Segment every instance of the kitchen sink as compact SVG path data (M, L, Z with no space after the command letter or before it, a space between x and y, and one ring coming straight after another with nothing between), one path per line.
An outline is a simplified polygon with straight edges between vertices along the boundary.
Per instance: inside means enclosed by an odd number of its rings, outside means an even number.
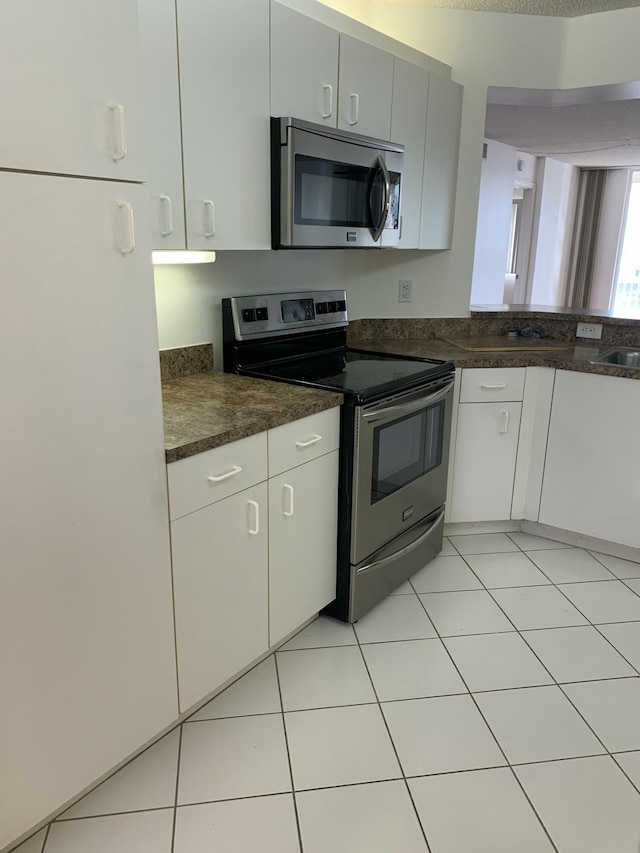
M625 367L633 369L640 369L640 348L630 347L615 347L600 354L597 358L591 359L591 363Z

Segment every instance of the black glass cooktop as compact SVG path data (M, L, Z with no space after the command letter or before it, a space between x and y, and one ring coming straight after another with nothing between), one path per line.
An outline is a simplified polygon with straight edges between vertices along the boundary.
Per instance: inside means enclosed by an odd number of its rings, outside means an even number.
M250 370L242 371L253 376L311 386L320 389L340 392L360 402L413 387L451 372L453 368L449 362L407 360L346 350L283 362L257 365Z

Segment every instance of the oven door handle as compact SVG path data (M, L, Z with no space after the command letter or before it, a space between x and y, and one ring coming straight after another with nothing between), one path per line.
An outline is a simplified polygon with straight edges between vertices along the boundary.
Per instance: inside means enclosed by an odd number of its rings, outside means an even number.
M451 392L455 384L455 380L450 382L438 391L432 394L410 403L382 407L374 410L363 413L362 417L366 422L373 423L380 420L386 420L392 417L402 416L432 405L438 402Z
M374 562L364 565L357 570L358 575L368 571L378 569L406 555L421 545L433 534L434 530L444 517L445 512L444 508L433 521L425 533L422 534L412 542L394 553Z

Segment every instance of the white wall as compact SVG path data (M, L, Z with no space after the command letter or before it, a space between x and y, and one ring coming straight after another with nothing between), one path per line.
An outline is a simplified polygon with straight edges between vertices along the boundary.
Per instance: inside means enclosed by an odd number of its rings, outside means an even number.
M487 139L487 157L482 162L482 167L471 296L471 304L502 304L507 266L512 210L513 187L516 168L517 151L513 147Z
M527 303L543 305L565 305L567 279L574 222L579 170L571 165L548 158L539 158L536 182L536 216L534 222L534 238L531 254Z
M557 88L570 88L640 80L640 55L638 51L638 35L640 31L640 8L631 8L569 19L564 48L563 65Z
M477 84L539 88L556 88L563 65L563 49L566 21L560 18L428 8L414 5L375 3L367 21L371 25L451 66L453 79L463 84ZM337 0L332 5L341 6Z

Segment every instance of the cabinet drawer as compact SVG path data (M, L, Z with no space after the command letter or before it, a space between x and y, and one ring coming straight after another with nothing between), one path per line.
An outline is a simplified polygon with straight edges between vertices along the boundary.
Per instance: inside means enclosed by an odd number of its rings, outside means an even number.
M269 462L269 476L273 476L316 458L339 447L340 409L338 407L306 417L270 430L268 434Z
M519 401L523 399L523 394L526 368L472 368L470 369L463 369L460 396L460 403L479 402Z
M167 465L170 514L172 520L183 516L198 509L223 499L267 478L267 433L263 432L221 447Z

